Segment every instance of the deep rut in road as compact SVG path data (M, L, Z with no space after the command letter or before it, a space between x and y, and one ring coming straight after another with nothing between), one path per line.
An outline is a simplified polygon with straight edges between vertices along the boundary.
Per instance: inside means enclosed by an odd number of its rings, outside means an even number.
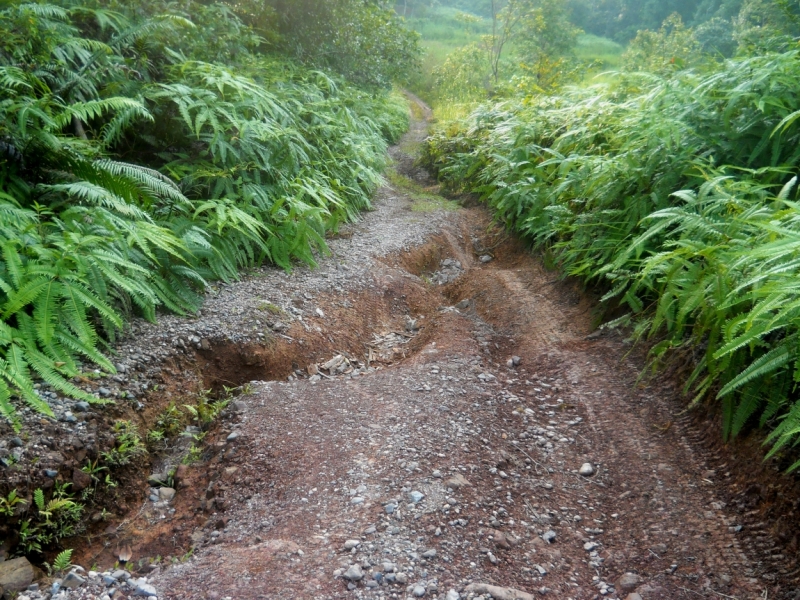
M786 497L797 490L751 459L756 453L737 455L715 442L696 418L682 413L681 400L667 377L642 384L640 354L615 333L592 334L595 302L573 282L562 280L498 227L481 208L417 213L412 192L384 187L371 231L413 228L433 219L439 224L421 242L390 253L376 253L357 286L315 295L313 310L298 299L298 318L268 344L218 344L197 351L193 370L208 388L253 382L206 438L205 462L186 471L172 505L139 509L127 536L138 556L179 556L192 546L194 554L154 572L154 584L166 598L445 598L492 597L483 584L514 588L506 597L601 598L798 598L796 536L780 536L780 527L795 523L796 516L769 513L769 494L760 490L769 475ZM401 150L393 150L397 170L436 191ZM366 239L365 225L355 225L337 250L337 261ZM421 140L427 124L418 118L405 144ZM588 462L592 474L578 472ZM314 286L313 273L303 283Z

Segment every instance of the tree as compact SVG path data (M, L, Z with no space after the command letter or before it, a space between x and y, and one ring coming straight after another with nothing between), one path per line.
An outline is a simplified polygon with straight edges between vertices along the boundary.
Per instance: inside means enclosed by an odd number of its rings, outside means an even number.
M538 65L543 59L557 57L569 51L574 45L575 39L579 30L570 23L566 0L491 0L492 33L484 38L489 58L490 69L496 86L500 80L501 59L508 45L513 43L519 51L522 62L530 66Z

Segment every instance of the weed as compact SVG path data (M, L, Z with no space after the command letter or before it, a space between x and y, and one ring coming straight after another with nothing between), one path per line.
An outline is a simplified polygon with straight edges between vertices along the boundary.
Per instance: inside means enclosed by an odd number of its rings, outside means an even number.
M112 450L102 453L101 457L104 463L114 466L123 466L127 465L136 458L143 456L147 454L147 450L140 437L136 425L127 420L118 420L115 424L113 429L115 437L115 446Z

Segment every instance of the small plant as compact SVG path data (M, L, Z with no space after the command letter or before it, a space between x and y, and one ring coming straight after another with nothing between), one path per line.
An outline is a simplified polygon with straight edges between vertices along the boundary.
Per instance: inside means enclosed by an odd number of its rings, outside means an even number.
M225 389L229 396L222 400L211 400L210 397L211 390L205 390L199 393L196 405L184 405L186 410L202 429L204 429L214 422L222 410L227 406L230 401L230 390Z
M67 489L71 484L67 484L57 485L50 500L46 501L44 491L40 488L36 489L33 495L35 513L21 522L19 530L19 548L24 554L41 553L44 547L57 543L60 539L77 534L77 527L83 511L83 506L73 500Z
M45 562L44 564L50 576L58 575L64 572L73 566L71 562L71 558L73 553L73 549L66 549L59 553L54 560L52 566Z
M265 302L260 303L257 307L258 310L268 312L274 315L280 315L286 312L280 307L270 302L265 301Z
M13 516L17 505L26 503L25 500L18 497L16 489L12 489L6 497L0 496L0 515L9 516Z
M119 420L114 424L115 442L115 446L112 450L101 453L102 462L115 466L124 466L129 464L133 459L147 454L147 450L140 437L136 426L129 421L123 420Z

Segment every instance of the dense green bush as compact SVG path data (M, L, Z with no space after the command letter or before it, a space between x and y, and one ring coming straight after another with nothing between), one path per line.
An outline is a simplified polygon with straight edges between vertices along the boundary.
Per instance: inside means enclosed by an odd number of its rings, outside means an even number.
M185 14L170 12L171 4L102 1L47 4L11 2L0 13L0 393L0 414L16 423L12 394L19 395L38 411L51 413L33 390L32 378L39 376L70 397L96 401L69 382L87 360L114 371L99 349L119 331L127 314L135 310L152 320L159 306L178 312L195 311L209 278L233 279L240 269L267 260L288 268L294 259L314 263L314 253L325 250L324 234L368 206L384 165L386 141L396 139L408 124L407 108L399 98L382 93L366 93L317 71L311 71L259 52L263 40L237 18L226 5L182 3Z
M688 356L696 367L686 385L695 402L714 396L723 403L726 435L735 435L759 417L762 425L772 424L773 453L800 440L800 288L800 223L795 174L800 158L800 54L796 51L728 62L718 71L704 76L683 71L665 80L652 76L622 77L613 87L578 90L563 95L481 108L463 125L450 124L430 138L424 160L452 190L478 192L504 222L538 246L550 249L566 272L607 287L606 301L628 303L639 334L654 338L653 358Z

